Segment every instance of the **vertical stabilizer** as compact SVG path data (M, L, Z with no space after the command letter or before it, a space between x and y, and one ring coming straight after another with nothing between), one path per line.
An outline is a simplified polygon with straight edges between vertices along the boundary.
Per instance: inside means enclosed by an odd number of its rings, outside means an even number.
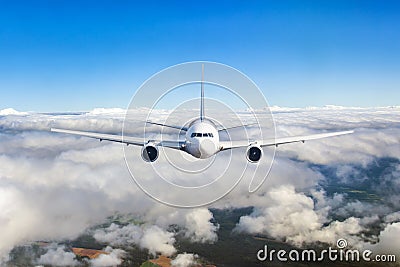
M204 64L202 64L202 71L201 88L201 98L200 115L200 120L203 121L205 117L204 110Z

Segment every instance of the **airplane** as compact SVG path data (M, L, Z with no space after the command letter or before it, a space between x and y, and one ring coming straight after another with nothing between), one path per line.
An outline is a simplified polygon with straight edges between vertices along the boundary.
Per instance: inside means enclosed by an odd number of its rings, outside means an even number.
M145 123L177 129L186 133L184 140L150 140L146 141L142 138L91 132L79 131L65 129L51 128L52 132L76 135L98 139L101 141L105 140L122 143L130 145L142 146L141 155L143 160L150 163L154 162L158 159L159 153L158 147L165 147L183 151L198 159L205 159L225 150L243 147L247 147L246 154L246 159L251 163L258 163L262 157L263 153L262 147L275 146L292 143L318 139L342 135L350 134L355 131L345 131L333 132L301 136L284 137L280 138L253 141L247 140L224 141L220 140L220 133L229 129L249 126L243 125L229 128L217 129L216 124L205 116L204 95L204 65L202 71L200 109L200 113L199 118L193 120L187 127L182 126L169 125L148 121Z

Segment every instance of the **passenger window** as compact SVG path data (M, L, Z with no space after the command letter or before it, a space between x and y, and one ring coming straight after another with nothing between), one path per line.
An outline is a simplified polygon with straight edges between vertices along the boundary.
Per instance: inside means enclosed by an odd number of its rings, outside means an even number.
M192 133L191 136L191 138L195 137L196 133Z

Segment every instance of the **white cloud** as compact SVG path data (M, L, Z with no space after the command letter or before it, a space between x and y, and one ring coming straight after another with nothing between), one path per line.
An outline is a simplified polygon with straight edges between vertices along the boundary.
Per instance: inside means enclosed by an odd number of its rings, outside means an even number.
M197 266L198 264L196 260L196 259L198 256L199 255L188 253L184 253L182 254L178 254L175 259L171 261L171 266L174 267L186 267Z
M396 211L398 212L391 213L385 216L384 221L385 219L385 222L389 223L396 222L400 221L400 211Z
M126 114L126 110L125 109L117 108L96 108L91 111L87 113L87 115L91 115L95 116L100 115L118 115L123 116Z
M149 253L153 254L160 253L167 256L173 255L176 251L173 245L175 242L174 234L169 232L165 231L157 226L153 226L144 230L143 236L140 242L140 246L149 250Z
M123 246L124 245L131 245L135 244L142 248L149 250L149 253L154 255L158 253L169 256L176 252L174 245L175 242L174 233L169 232L164 230L156 225L148 226L144 226L140 227L135 225L119 226L115 224L111 224L108 228L104 229L100 229L96 230L93 236L96 240L113 245Z
M289 242L300 247L304 245L319 241L331 244L335 244L337 239L345 237L350 238L350 236L360 233L363 229L358 218L350 217L344 221L332 221L327 225L328 220L324 207L320 207L320 209L316 209L313 199L301 193L296 193L294 187L290 185L274 188L270 190L265 197L265 206L261 206L255 207L253 213L247 216L242 216L235 231L246 232L253 234L266 234L274 238Z
M296 135L316 133L325 130L333 131L338 130L355 129L355 133L350 135L313 141L305 144L296 144L279 147L279 151L283 151L300 159L315 163L324 164L328 164L341 162L352 163L368 163L375 157L391 157L400 158L400 143L398 123L400 123L400 108L396 107L382 108L332 110L320 108L312 110L302 109L292 112L286 112L278 113L274 116L277 127L277 136Z
M65 246L61 246L54 248L54 246L51 248L43 255L38 259L38 263L41 264L49 265L54 266L77 266L81 264L76 260L76 257L74 253L65 251Z
M186 227L185 236L189 238L194 242L207 243L211 243L216 242L218 238L216 233L219 227L220 226L212 224L210 221L213 217L213 215L208 209L202 208L200 209L195 209L190 212L186 214L185 218L186 222L185 225Z
M123 261L123 257L126 253L126 252L120 249L112 249L114 248L108 246L105 250L108 254L102 254L98 257L94 259L89 260L89 262L90 266L97 267L109 267L116 266L120 265Z
M262 207L256 208L254 212L249 216L245 216L241 217L238 225L237 230L252 233L268 233L277 238L284 238L293 236L299 233L317 229L321 226L318 216L314 210L314 204L312 199L300 193L296 193L293 186L282 186L280 187L269 191L265 199L266 207Z
M380 240L375 244L373 244L365 243L363 248L371 250L375 255L379 254L383 254L390 255L395 254L397 259L400 258L400 238L399 240L400 232L400 223L398 222L394 223L388 224L380 234L378 238Z
M29 113L25 112L21 112L14 110L16 109L11 108L7 108L7 109L0 110L0 116L5 116L16 115L20 116L22 115L26 115Z
M139 244L141 238L143 234L143 229L138 226L131 224L124 226L120 226L116 224L112 223L108 228L102 229L98 229L94 232L93 237L97 240L104 243L108 243L112 245L116 245L120 246L124 245Z

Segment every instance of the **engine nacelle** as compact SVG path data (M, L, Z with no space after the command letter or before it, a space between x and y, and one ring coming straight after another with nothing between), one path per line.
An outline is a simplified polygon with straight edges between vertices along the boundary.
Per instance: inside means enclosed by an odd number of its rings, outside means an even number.
M147 162L153 162L157 160L159 155L159 151L157 147L153 143L152 145L151 143L146 145L142 148L141 155L143 160Z
M246 151L246 157L249 162L253 163L257 163L261 158L263 154L263 150L262 149L259 145L255 145L253 144L248 147Z

